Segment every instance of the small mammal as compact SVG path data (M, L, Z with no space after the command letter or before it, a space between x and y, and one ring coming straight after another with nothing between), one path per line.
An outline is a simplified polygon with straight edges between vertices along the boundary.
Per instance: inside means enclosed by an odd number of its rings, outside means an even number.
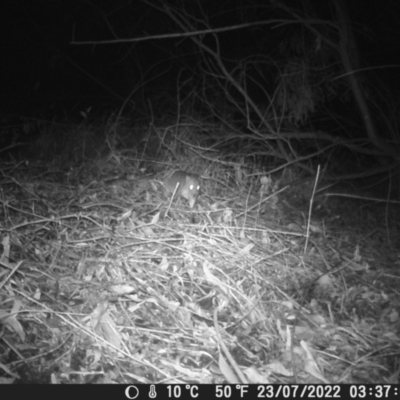
M167 192L174 194L178 197L180 196L188 200L190 208L193 208L199 194L200 190L200 178L198 175L179 170L174 172L167 177L164 182L164 186Z

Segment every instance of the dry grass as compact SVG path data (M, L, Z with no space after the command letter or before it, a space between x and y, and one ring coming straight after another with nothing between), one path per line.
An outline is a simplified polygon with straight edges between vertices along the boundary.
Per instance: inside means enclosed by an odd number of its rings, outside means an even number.
M203 174L203 194L193 211L182 202L174 202L167 216L165 212L168 201L159 182L163 172L162 162L158 164L152 177L140 169L135 154L115 150L72 171L37 162L29 165L7 162L2 165L1 194L2 246L0 270L0 351L1 381L90 383L132 382L216 383L229 382L270 383L395 383L399 381L399 249L392 246L399 243L399 227L391 214L391 224L385 224L385 209L352 200L317 204L315 214L308 216L308 199L300 199L299 191L259 171L254 171L251 178L242 162L223 162L196 147L195 155L183 154L178 165ZM311 230L305 249L307 221ZM123 174L125 179L107 180ZM167 155L163 161L173 162Z

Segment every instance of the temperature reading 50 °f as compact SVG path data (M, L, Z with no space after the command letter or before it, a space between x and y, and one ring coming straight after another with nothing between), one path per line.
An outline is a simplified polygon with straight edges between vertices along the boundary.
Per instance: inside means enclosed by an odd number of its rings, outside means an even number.
M167 385L168 397L169 398L180 398L182 395L182 387L184 386L176 385ZM199 396L198 391L198 387L195 385L187 385L186 384L185 389L189 391L190 393L191 398L196 398Z

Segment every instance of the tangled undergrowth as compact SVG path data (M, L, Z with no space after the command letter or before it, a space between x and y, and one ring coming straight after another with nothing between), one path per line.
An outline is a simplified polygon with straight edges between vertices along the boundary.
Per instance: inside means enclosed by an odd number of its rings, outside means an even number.
M313 213L309 213L309 198L304 199L294 185L277 182L262 174L237 180L240 163L204 172L202 194L193 210L182 201L174 201L168 211L169 200L162 189L161 178L129 167L129 159L113 158L72 171L50 170L46 164L2 163L0 293L0 326L1 382L137 383L206 383L237 382L260 383L396 383L399 379L399 288L400 275L399 242L399 208L357 199L331 196L315 203ZM123 173L124 179L110 179Z

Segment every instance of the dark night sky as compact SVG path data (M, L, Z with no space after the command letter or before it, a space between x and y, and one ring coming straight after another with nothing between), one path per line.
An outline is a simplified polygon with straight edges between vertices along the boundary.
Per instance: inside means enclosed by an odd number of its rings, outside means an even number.
M77 46L70 43L74 33L76 41L87 40L97 41L114 39L106 23L106 19L118 37L139 37L147 35L180 32L179 28L166 17L139 0L129 1L110 1L42 0L22 1L14 0L2 3L0 17L2 63L0 73L2 98L0 114L33 115L35 111L56 109L58 104L72 109L74 104L78 107L105 104L114 101L121 103L133 86L142 79L149 79L162 72L162 80L175 73L172 58L180 54L177 49L185 45L185 40L157 40L138 43L133 46L126 44ZM362 67L391 66L373 72L395 92L400 90L400 59L400 2L396 0L355 0L348 3L350 16L354 27L361 57ZM216 26L229 26L231 15L222 14L223 2L220 10L209 1L203 1L204 7L221 13L211 21ZM239 34L244 38L247 33L243 30L231 34L231 40L226 42L229 52L234 53ZM275 32L266 30L266 41L270 34L271 48L277 37ZM236 7L249 3L232 0L229 4ZM105 90L88 75L106 85L111 90Z

